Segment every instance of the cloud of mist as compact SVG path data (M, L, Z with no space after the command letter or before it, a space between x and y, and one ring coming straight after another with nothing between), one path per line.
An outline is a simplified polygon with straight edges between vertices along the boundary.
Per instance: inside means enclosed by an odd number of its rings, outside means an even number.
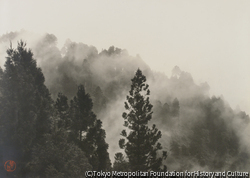
M1 67L6 59L3 59L4 54L9 45L9 39L14 43L22 38L31 49L39 67L41 67L45 77L45 83L55 100L58 92L62 92L70 99L75 96L78 84L83 84L94 101L94 109L99 119L103 120L103 126L106 132L106 140L109 145L109 153L112 161L115 153L119 151L118 140L121 138L120 133L123 128L123 122L122 113L125 111L124 104L126 97L130 89L131 80L134 75L136 70L140 68L147 79L151 93L150 97L150 101L153 105L153 118L150 123L156 123L157 127L162 131L162 136L161 140L163 147L168 150L168 157L166 161L169 170L180 170L185 168L189 170L211 170L212 168L207 165L201 165L197 159L189 155L178 159L174 156L171 150L171 140L177 140L183 147L188 146L195 141L193 134L195 132L194 128L202 126L206 123L209 115L208 110L217 117L215 121L211 120L216 128L224 122L225 128L228 132L235 132L238 140L239 150L239 154L231 158L228 155L228 163L224 165L223 169L230 169L230 163L245 155L244 162L236 166L239 170L249 170L250 143L249 138L250 128L249 123L249 116L242 111L238 110L232 110L225 100L219 97L211 97L209 94L209 85L206 83L196 85L190 73L181 70L176 66L172 72L172 76L169 77L162 73L153 71L150 68L139 56L130 56L127 51L112 46L108 49L100 52L93 46L89 46L82 43L75 43L68 39L60 50L57 46L57 39L55 35L49 34L39 35L24 31L20 31L2 35L0 39L1 46L0 51L1 57ZM104 102L101 103L96 97L96 93L98 86ZM207 151L207 155L214 160L218 159L216 153ZM179 101L178 115L175 113L176 107L175 101ZM204 126L203 133L210 131Z

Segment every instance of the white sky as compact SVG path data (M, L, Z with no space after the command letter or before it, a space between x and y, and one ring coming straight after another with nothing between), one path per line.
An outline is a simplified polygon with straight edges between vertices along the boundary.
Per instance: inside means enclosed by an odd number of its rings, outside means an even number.
M250 72L249 68L250 60L250 0L89 0L91 1L82 0L0 0L0 35L13 31L18 31L22 29L37 33L42 33L46 32L55 34L59 40L59 45L62 45L67 38L77 42L82 42L86 44L95 46L100 50L103 48L107 48L112 45L123 49L127 49L131 55L139 54L144 61L154 70L164 72L169 76L174 66L177 65L183 70L191 73L196 82L198 83L207 81L211 88L210 93L218 96L223 95L233 108L238 105L249 114L250 112Z

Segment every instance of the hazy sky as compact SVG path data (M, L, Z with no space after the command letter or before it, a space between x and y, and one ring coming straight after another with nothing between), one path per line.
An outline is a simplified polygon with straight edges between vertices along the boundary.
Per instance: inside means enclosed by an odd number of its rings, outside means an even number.
M154 70L163 72L170 76L172 68L177 65L183 70L191 73L196 82L198 83L207 81L211 88L210 93L218 96L223 95L234 109L238 103L241 109L250 113L250 25L250 0L244 0L132 0L55 0L0 0L0 35L13 31L19 31L22 29L37 33L54 33L58 38L60 47L68 37L73 41L82 42L86 44L95 46L100 50L108 47L112 45L123 49L127 49L131 55L139 54L144 61ZM5 56L1 56L2 61Z

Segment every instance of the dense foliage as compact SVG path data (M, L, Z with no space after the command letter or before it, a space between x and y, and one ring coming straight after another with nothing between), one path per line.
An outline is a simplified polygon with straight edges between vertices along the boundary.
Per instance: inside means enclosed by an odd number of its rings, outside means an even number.
M157 154L162 148L161 144L157 141L161 138L161 132L157 129L155 124L153 124L152 128L149 128L148 123L152 117L152 106L149 101L149 97L148 97L150 93L149 86L146 82L146 77L142 73L140 69L138 69L132 81L131 89L127 98L127 102L125 102L125 109L128 111L123 113L124 125L129 131L124 130L120 133L124 138L119 141L120 148L125 149L125 153L127 154L129 161L130 169L133 171L139 170L144 171L159 171L163 169L162 162L167 156L166 150L162 152L162 157L157 157Z
M153 119L149 123L150 128L154 123L161 132L162 137L158 140L162 145L163 149L168 151L168 158L163 162L168 166L168 170L227 170L250 171L249 152L249 115L239 109L233 109L222 96L210 96L208 83L196 84L190 74L181 70L176 65L170 77L158 72L152 71L139 56L134 57L129 55L127 51L113 47L99 52L95 47L67 40L61 51L57 46L57 39L55 35L47 34L32 44L32 52L27 50L23 42L18 45L17 49L9 48L5 66L0 71L0 125L1 129L0 148L0 157L3 162L7 159L17 160L18 167L14 173L23 175L30 171L30 167L34 161L36 150L45 149L49 150L51 147L60 148L53 140L57 138L57 134L66 136L64 145L78 148L74 154L69 149L71 155L83 154L81 161L95 169L110 170L110 163L109 154L114 163L113 168L117 170L130 170L127 154L121 155L114 155L120 151L118 144L121 132L124 128L121 115L124 111L124 99L130 89L130 83L135 71L139 68L147 78L147 82L150 87L150 101L153 113ZM17 33L12 33L1 36L0 41L3 46L11 40L16 41L23 34ZM51 165L47 168L52 173L58 171L58 175L66 174L55 165ZM83 110L84 102L88 102L88 109ZM0 171L6 172L3 167ZM82 93L80 99L78 93ZM44 165L42 161L39 165Z
M33 58L33 53L25 48L26 45L22 40L18 45L16 50L11 47L7 50L7 56L5 64L5 69L3 72L1 80L1 96L0 101L1 105L0 112L1 133L2 147L3 151L1 153L5 160L12 159L18 161L18 168L17 173L18 175L26 174L25 166L31 158L31 150L34 145L39 144L44 144L46 140L43 135L51 132L52 99L47 88L44 84L45 80L41 69L36 67L36 62Z
M109 155L107 151L108 145L105 141L106 134L102 127L102 122L96 118L96 116L92 111L93 103L89 95L85 93L83 85L80 85L76 97L71 101L69 107L67 97L61 93L58 94L58 98L54 104L50 96L49 91L44 84L45 79L40 68L37 68L32 52L26 48L26 44L21 40L15 50L11 46L7 51L8 56L5 65L5 70L1 71L1 85L0 112L1 134L0 146L1 150L0 156L4 162L8 160L14 160L17 164L17 169L12 175L20 177L75 177L84 176L85 171L90 170L111 170ZM11 174L2 170L2 175Z

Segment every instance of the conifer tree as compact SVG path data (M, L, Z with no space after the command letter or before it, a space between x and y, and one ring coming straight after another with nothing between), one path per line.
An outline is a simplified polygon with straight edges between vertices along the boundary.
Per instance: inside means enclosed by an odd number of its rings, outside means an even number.
M51 107L52 101L48 90L44 84L45 80L41 69L36 67L36 62L31 51L26 48L26 44L21 40L18 44L17 49L13 49L12 46L7 50L7 56L5 64L5 69L2 74L1 78L1 93L0 102L2 107L0 109L0 122L2 126L2 143L5 147L5 156L9 156L4 159L14 159L19 162L19 170L23 171L24 166L30 159L31 148L37 143L42 144L45 142L44 138L44 134L49 133L51 128Z
M110 169L110 164L109 155L107 151L109 145L105 141L106 134L102 127L102 122L96 118L96 115L92 112L93 104L92 100L89 94L86 93L83 85L79 85L77 94L71 102L70 107L70 112L72 121L70 139L74 141L86 154L89 160L89 161L93 168L93 170L106 170Z
M78 88L77 94L73 99L71 102L70 109L71 116L72 120L71 130L73 138L76 142L84 140L83 139L83 135L86 135L87 132L90 127L94 126L94 123L96 119L96 115L94 114L92 110L93 104L92 100L90 97L90 95L85 92L85 89L83 85L80 85Z
M97 119L94 124L94 126L90 128L86 136L86 138L83 142L84 144L85 142L88 147L88 149L87 154L88 152L91 156L89 160L93 167L93 170L99 171L104 170L102 171L106 170L107 171L111 169L111 163L109 157L108 148L108 144L105 142L106 134L104 129L102 129L102 122L98 119Z
M124 125L127 129L122 131L121 134L124 138L119 141L120 148L124 149L128 157L131 170L134 171L140 170L141 171L148 171L152 170L157 171L161 170L163 166L162 162L167 156L164 150L162 156L157 155L158 151L162 149L161 145L158 141L161 137L161 133L154 124L150 129L148 123L152 117L152 106L149 101L149 97L150 93L149 86L146 82L146 77L142 73L141 69L138 69L132 81L131 89L127 98L127 102L125 102L125 109L128 111L123 113ZM166 169L165 165L163 169ZM128 129L130 131L127 133Z

